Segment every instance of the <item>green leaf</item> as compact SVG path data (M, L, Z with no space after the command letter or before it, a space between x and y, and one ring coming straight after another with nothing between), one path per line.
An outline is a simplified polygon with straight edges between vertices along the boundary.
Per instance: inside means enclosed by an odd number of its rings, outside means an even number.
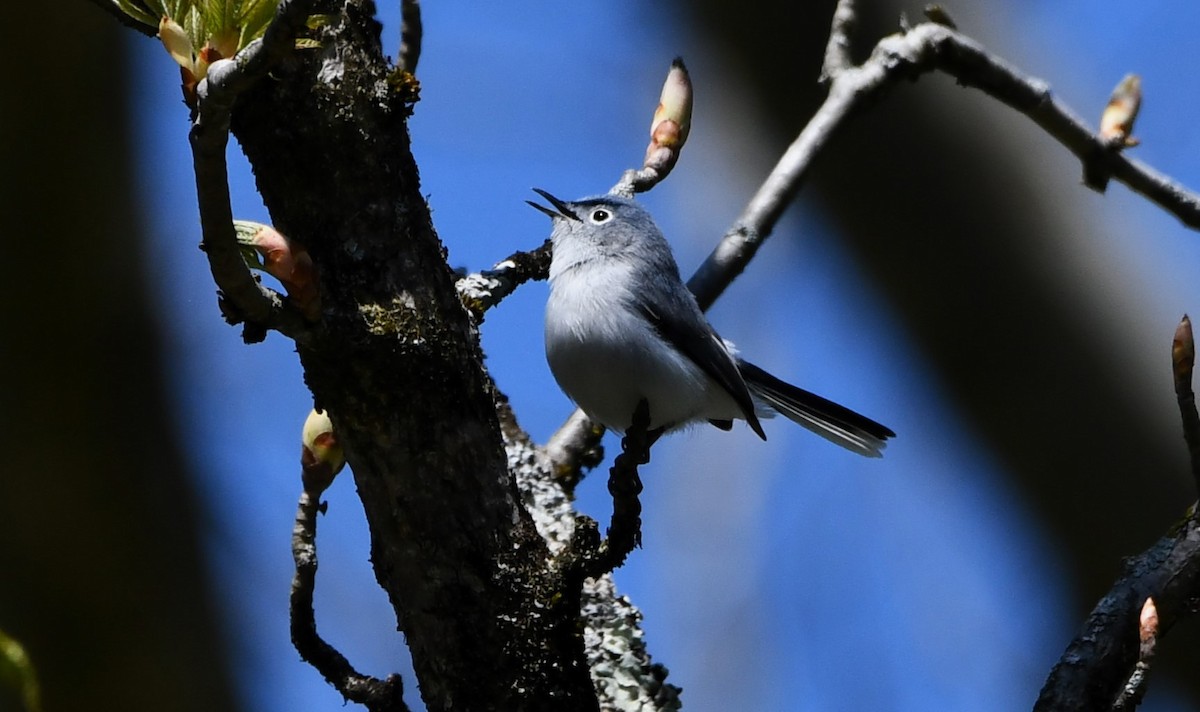
M137 21L157 29L161 15L154 12L152 8L148 9L140 3L129 0L114 0L114 3L123 13Z
M236 13L234 0L201 0L200 7L204 25L208 37L224 33L235 26Z
M172 16L184 29L192 43L195 51L199 51L204 45L208 37L202 13L197 6L185 1L180 3L181 6L187 5L183 15L179 17Z
M18 691L23 701L26 712L41 712L40 691L33 665L23 647L14 639L0 630L0 684Z
M243 47L255 39L262 36L266 28L274 17L279 3L275 0L243 0L239 12L237 23L241 28L240 46Z

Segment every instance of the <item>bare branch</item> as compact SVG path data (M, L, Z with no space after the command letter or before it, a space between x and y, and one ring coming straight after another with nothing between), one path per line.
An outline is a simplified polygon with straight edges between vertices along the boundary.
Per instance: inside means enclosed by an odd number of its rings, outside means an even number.
M955 77L965 86L974 86L1026 115L1083 161L1089 186L1100 190L1111 175L1178 217L1187 226L1200 230L1200 197L1153 169L1114 151L1070 109L1054 97L1045 82L1027 76L947 25L929 21L880 40L868 60L856 68L843 64L844 40L831 37L833 75L828 97L780 159L736 221L687 284L706 311L749 263L799 190L817 155L847 118L893 84L937 69ZM555 452L568 456L585 450L585 437L593 431L578 412L555 435L551 442ZM832 35L845 35L854 19L853 0L841 0L835 13ZM831 62L827 48L826 66Z
M296 340L306 339L309 326L301 313L288 307L280 295L256 281L243 261L238 245L230 201L225 153L229 134L230 111L237 95L263 76L276 61L292 50L297 30L304 25L312 0L283 0L274 19L261 39L248 44L231 60L219 60L211 65L207 75L197 88L198 107L190 134L202 230L202 242L214 280L224 297L223 309L231 323L244 320L248 322L244 337L248 341L261 339L263 329L274 329Z
M621 566L631 551L641 545L641 506L639 498L642 488L638 467L649 462L651 446L664 434L662 429L647 431L650 421L648 400L642 398L634 412L633 420L622 441L622 453L618 455L610 469L608 488L613 500L613 512L605 541L599 541L596 522L586 517L576 517L574 534L568 546L558 555L558 567L566 572L567 588L572 589L582 585L585 578L598 578Z
M1044 82L1027 76L982 48L978 43L941 24L923 23L904 33L886 37L878 43L870 58L862 66L841 70L833 79L828 97L783 156L735 223L688 284L706 309L743 270L798 191L814 159L845 119L893 84L937 69L949 74L966 86L974 86L1026 115L1082 160L1090 174L1114 177L1173 214L1190 227L1200 229L1200 197L1149 167L1106 148L1106 143L1052 93Z
M305 489L300 497L293 533L292 548L296 569L290 596L291 635L293 644L303 659L317 669L324 678L348 700L365 705L371 712L409 712L402 696L403 690L401 678L395 674L383 680L358 673L343 655L321 638L316 629L313 601L316 571L318 565L315 542L318 513L323 509L319 502L319 494Z
M1144 553L1125 562L1125 573L1093 610L1084 627L1053 668L1035 706L1035 712L1055 710L1135 709L1145 691L1146 677L1158 641L1179 618L1196 613L1197 593L1200 589L1200 515L1193 509L1188 518ZM1200 426L1191 385L1194 349L1190 320L1184 315L1172 342L1172 366L1185 432L1195 469L1195 439Z
M603 573L608 573L622 565L630 552L641 545L641 507L639 496L643 488L637 467L649 463L650 448L662 434L662 430L648 431L650 420L648 401L644 398L639 401L630 426L622 440L622 452L615 460L610 472L608 489L613 499L614 508L606 540L601 544L598 556L589 569L589 576L594 578Z
M964 85L974 86L1024 114L1072 152L1084 163L1085 169L1110 175L1177 217L1188 227L1200 230L1200 197L1148 166L1117 152L1105 150L1106 142L1069 108L1054 96L1045 82L1025 75L1002 60L990 54L974 41L948 28L933 24L922 24L906 35L886 38L880 43L868 64L879 65L891 82L905 76L904 67L923 72L936 68L955 77ZM1099 191L1104 186L1089 185Z
M1183 427L1183 435L1188 448L1192 473L1198 494L1200 494L1200 415L1197 411L1195 396L1192 383L1195 349L1190 318L1185 314L1176 331L1172 345L1172 357L1174 384Z
M1147 689L1147 683L1150 666L1156 650L1159 621L1156 606L1152 597L1148 597L1142 607L1139 623L1139 659L1132 673L1118 695L1112 707L1113 712L1123 712L1134 709L1141 703Z
M1139 614L1146 599L1152 596L1157 608L1158 622L1156 636L1159 641L1179 618L1195 613L1196 590L1200 590L1200 519L1192 516L1146 551L1126 561L1124 574L1093 610L1080 632L1051 671L1034 708L1035 712L1109 709L1140 657Z
M582 477L584 469L595 467L604 459L601 443L605 430L603 425L593 422L578 408L551 437L545 446L546 452L555 464L556 474L568 490L572 490Z
M486 311L496 305L522 284L531 280L543 280L547 278L551 256L551 243L547 239L540 247L528 252L517 252L502 260L488 270L468 275L458 280L455 286L461 300L477 323L482 323Z
M508 459L527 509L559 568L567 577L562 589L580 598L573 603L584 625L584 646L591 677L602 709L638 709L646 712L678 710L680 689L666 682L667 670L651 661L640 626L641 613L626 597L619 594L609 574L585 579L575 552L596 552L600 545L596 522L576 515L568 487L543 449L536 447L517 423L507 401L500 397L496 405Z
M822 72L818 81L824 83L833 79L844 70L852 66L849 48L851 34L857 21L857 16L854 0L839 0L833 16L831 30L824 57Z
M397 64L398 68L411 74L415 74L421 51L423 36L423 28L419 0L402 0L401 5L401 42Z

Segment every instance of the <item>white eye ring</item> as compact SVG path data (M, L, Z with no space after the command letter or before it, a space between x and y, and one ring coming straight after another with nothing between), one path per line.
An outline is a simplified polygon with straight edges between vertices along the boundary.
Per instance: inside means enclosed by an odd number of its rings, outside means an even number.
M590 213L589 218L592 223L598 225L609 221L614 216L610 210L603 208L596 208Z

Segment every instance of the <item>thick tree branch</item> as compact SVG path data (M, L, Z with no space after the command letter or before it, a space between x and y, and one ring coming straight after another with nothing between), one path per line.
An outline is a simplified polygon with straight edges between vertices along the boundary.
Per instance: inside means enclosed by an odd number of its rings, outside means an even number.
M264 37L246 46L231 60L219 60L210 66L207 77L197 86L198 106L190 134L202 230L202 243L213 277L225 300L223 308L232 324L245 319L247 326L244 336L248 342L262 339L265 329L274 329L298 341L306 340L309 326L299 311L289 308L280 295L258 282L244 263L237 241L229 195L228 172L225 157L232 107L237 96L260 78L281 58L293 49L295 37L311 8L312 0L282 0L275 18L266 30Z
M588 668L602 709L637 709L646 712L668 712L680 709L679 688L666 683L667 669L653 663L644 643L640 612L627 597L619 595L609 574L578 580L583 576L576 551L595 552L600 545L596 522L575 513L568 483L563 481L545 450L536 446L519 426L507 402L502 398L496 403L509 462L528 510L555 563L553 567L562 573L564 593L582 620Z
M1124 574L1094 608L1077 637L1070 644L1049 675L1034 708L1037 712L1109 709L1139 658L1138 618L1146 597L1153 597L1158 609L1160 640L1178 619L1196 612L1197 593L1200 589L1200 521L1193 515L1149 549L1126 562Z
M407 121L416 97L382 56L374 5L368 0L323 1L319 9L327 19L311 35L319 49L297 53L237 98L231 124L248 158L273 224L309 251L321 284L322 323L297 350L316 403L329 415L350 465L371 533L371 560L411 652L422 698L428 710L549 708L583 710L598 708L583 645L578 600L564 594L560 573L549 568L548 542L540 538L505 457L495 403L475 331L431 222L409 140Z

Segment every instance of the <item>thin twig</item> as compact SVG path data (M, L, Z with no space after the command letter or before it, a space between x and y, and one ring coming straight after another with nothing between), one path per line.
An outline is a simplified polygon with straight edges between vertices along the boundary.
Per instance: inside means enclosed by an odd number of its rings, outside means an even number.
M401 42L397 64L398 69L415 75L421 52L423 36L423 29L420 6L418 0L401 0Z
M1103 141L1071 109L1054 97L1046 83L1028 76L987 51L975 41L946 26L934 23L922 23L904 33L882 38L864 65L843 69L833 76L826 100L790 146L729 231L687 284L706 309L744 269L800 188L817 155L852 112L870 103L884 90L897 83L936 70L951 74L964 86L974 86L1024 114L1073 153L1094 173L1112 176L1176 216L1188 226L1200 230L1200 197L1149 167L1116 152L1105 150Z
M364 705L373 712L409 712L402 696L403 690L401 678L394 674L383 680L358 673L343 655L321 638L316 629L313 599L318 562L315 541L316 537L317 517L322 508L319 502L319 495L306 490L300 496L292 540L292 549L296 569L290 596L290 618L292 642L302 659L310 664L336 689L348 700Z
M581 479L585 470L599 465L603 458L602 440L605 432L604 426L591 420L582 410L576 409L546 443L545 450L555 466L556 475L568 491L572 491Z
M1134 670L1131 674L1127 683L1122 688L1111 708L1112 712L1126 712L1137 708L1144 697L1147 687L1148 675L1150 667L1148 662L1140 660L1135 664Z
M1172 357L1174 385L1181 417L1184 439L1189 451L1191 469L1198 495L1200 495L1200 415L1197 411L1196 401L1193 386L1193 370L1195 355L1195 349L1191 324L1189 317L1184 315L1175 333L1172 345Z
M947 27L929 23L920 25L904 36L887 38L880 43L870 63L887 66L897 62L910 64L911 68L922 72L937 69L956 77L962 85L974 86L1024 114L1073 153L1089 168L1097 167L1174 215L1190 228L1200 229L1200 197L1154 169L1121 153L1105 150L1107 144L1089 125L1055 97L1045 82L1028 76L987 51L975 41ZM901 79L905 72L892 70L891 81Z
M844 70L853 67L849 49L850 43L850 36L857 22L857 15L854 0L839 0L833 16L831 30L825 53L822 71L819 80L824 83L833 79Z
M1147 683L1152 661L1156 651L1159 621L1156 605L1152 597L1148 597L1141 610L1139 625L1139 658L1128 680L1121 689L1112 707L1112 712L1125 712L1138 708L1147 690Z
M577 563L574 567L581 577L595 578L612 571L623 564L630 552L641 544L641 505L639 497L643 487L637 468L649 462L651 447L662 434L662 430L647 431L650 421L649 405L646 399L640 399L631 424L622 440L622 453L618 455L610 469L608 488L613 500L613 512L604 541L594 544L594 525L588 526L577 525L573 551L568 554Z
M608 490L613 499L614 509L610 525L606 533L606 540L601 546L601 553L610 565L605 570L610 571L621 565L632 550L641 545L641 507L639 496L643 488L637 467L648 463L650 446L661 436L661 431L651 432L647 430L650 422L648 402L643 398L636 409L630 426L621 442L622 452L617 457L610 471Z
M465 276L457 281L456 289L462 302L477 323L482 323L486 311L496 305L522 284L531 280L543 280L547 278L551 256L551 242L547 239L540 247L528 252L517 252L502 260L490 269Z
M237 96L265 74L280 59L292 50L297 31L303 26L313 0L283 0L275 17L262 38L249 44L230 60L220 60L212 64L196 90L199 99L196 116L189 136L192 149L202 230L202 242L214 280L222 293L228 318L232 321L245 320L248 327L244 335L248 341L260 339L264 329L274 329L296 340L306 339L310 326L299 311L289 308L279 294L256 281L242 259L234 228L225 155L229 132L230 112Z

